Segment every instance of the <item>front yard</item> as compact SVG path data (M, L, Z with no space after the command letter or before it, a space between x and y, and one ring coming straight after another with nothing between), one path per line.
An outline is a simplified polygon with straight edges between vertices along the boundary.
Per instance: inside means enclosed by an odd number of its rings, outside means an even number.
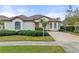
M43 37L43 31L41 30L34 30L36 31L30 30L22 30L18 31L4 30L0 30L0 42L3 41L55 41L45 30L44 33L44 40Z
M64 53L64 49L62 47L58 46L0 46L0 53Z
M67 33L79 36L79 32L67 32Z
M11 36L0 36L0 41L56 41L50 36L45 36L44 40L42 36L27 36L17 35L13 35Z

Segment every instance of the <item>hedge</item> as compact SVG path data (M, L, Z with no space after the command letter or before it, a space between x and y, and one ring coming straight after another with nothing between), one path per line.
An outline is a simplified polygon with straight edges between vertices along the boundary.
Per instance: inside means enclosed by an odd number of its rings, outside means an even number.
M64 26L61 26L59 31L64 31L65 30Z
M16 31L4 30L0 30L0 36L7 36L12 35L16 35L18 33Z
M43 30L43 28L35 28L35 30Z
M43 36L43 31L35 30L36 31L28 30L21 30L20 32L19 30L17 34L20 35L33 36ZM48 36L49 35L45 30L44 32L44 36Z
M43 36L43 31L34 31L33 37L34 36ZM49 35L45 30L44 32L44 36L48 36Z
M16 31L4 30L0 30L0 36L6 36L15 35L19 35L32 36L42 36L43 35L43 31L37 30L34 31L30 30L24 30ZM50 35L45 31L44 30L44 35L46 36Z
M66 29L68 31L74 32L75 29L74 26L67 26Z
M27 30L21 30L17 32L17 35L23 35L32 36L34 32L35 31Z
M66 30L64 26L61 26L59 31L66 31L64 30L74 32L75 29L74 26L66 26Z

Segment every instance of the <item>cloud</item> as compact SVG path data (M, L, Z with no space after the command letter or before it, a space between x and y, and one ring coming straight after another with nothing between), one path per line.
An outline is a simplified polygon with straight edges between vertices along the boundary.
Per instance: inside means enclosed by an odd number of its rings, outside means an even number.
M4 6L1 8L0 15L4 15L9 17L13 16L17 15L16 14L13 10L11 6Z
M16 15L21 15L21 14L25 15L26 14L26 10L21 8L20 8L18 9L17 10Z
M2 15L10 17L14 16L16 15L8 12L0 12L0 15Z
M17 12L19 13L23 13L27 10L23 9L19 8L21 9L17 9Z
M27 8L21 8L23 7L19 8L18 7L15 11L14 8L11 6L4 6L1 8L0 15L3 15L9 17L20 15L24 15L29 16L33 14L34 10L35 9L30 9L30 10Z
M9 5L5 6L2 6L0 13L0 15L4 15L10 17L23 14L24 15L28 16L32 15L37 14L35 11L35 9L22 8L21 6L21 8L17 8L16 11L15 11L13 7ZM45 15L53 18L55 18L60 17L62 21L64 19L65 15L62 13L50 12L47 14Z
M27 15L30 13L29 12L27 9L23 8L17 8L16 11L11 7L13 6L4 6L1 8L0 15L4 15L10 17L23 14L24 15L28 14Z
M4 11L12 11L12 10L11 6L7 5L8 6L3 6L2 9Z
M64 21L65 15L61 13L57 13L51 12L53 13L49 13L45 16L48 16L54 18L60 17L62 21L63 19Z

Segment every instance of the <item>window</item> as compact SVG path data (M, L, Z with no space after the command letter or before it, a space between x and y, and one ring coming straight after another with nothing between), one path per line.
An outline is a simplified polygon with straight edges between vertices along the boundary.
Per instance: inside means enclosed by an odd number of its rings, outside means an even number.
M55 24L54 22L54 28L58 27L57 26L56 22Z
M52 23L50 23L50 29L52 29Z
M15 28L16 30L20 29L20 26L21 28L20 22L15 22Z
M39 23L37 21L35 24L35 28L39 28Z

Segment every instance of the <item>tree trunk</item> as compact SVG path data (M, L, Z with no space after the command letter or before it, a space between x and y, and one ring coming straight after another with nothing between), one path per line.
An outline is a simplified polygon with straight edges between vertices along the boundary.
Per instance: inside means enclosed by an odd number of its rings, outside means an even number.
M44 26L43 28L43 40L44 38Z
M64 32L66 32L66 25L64 25Z
M74 32L77 32L77 27L75 25L75 29Z

